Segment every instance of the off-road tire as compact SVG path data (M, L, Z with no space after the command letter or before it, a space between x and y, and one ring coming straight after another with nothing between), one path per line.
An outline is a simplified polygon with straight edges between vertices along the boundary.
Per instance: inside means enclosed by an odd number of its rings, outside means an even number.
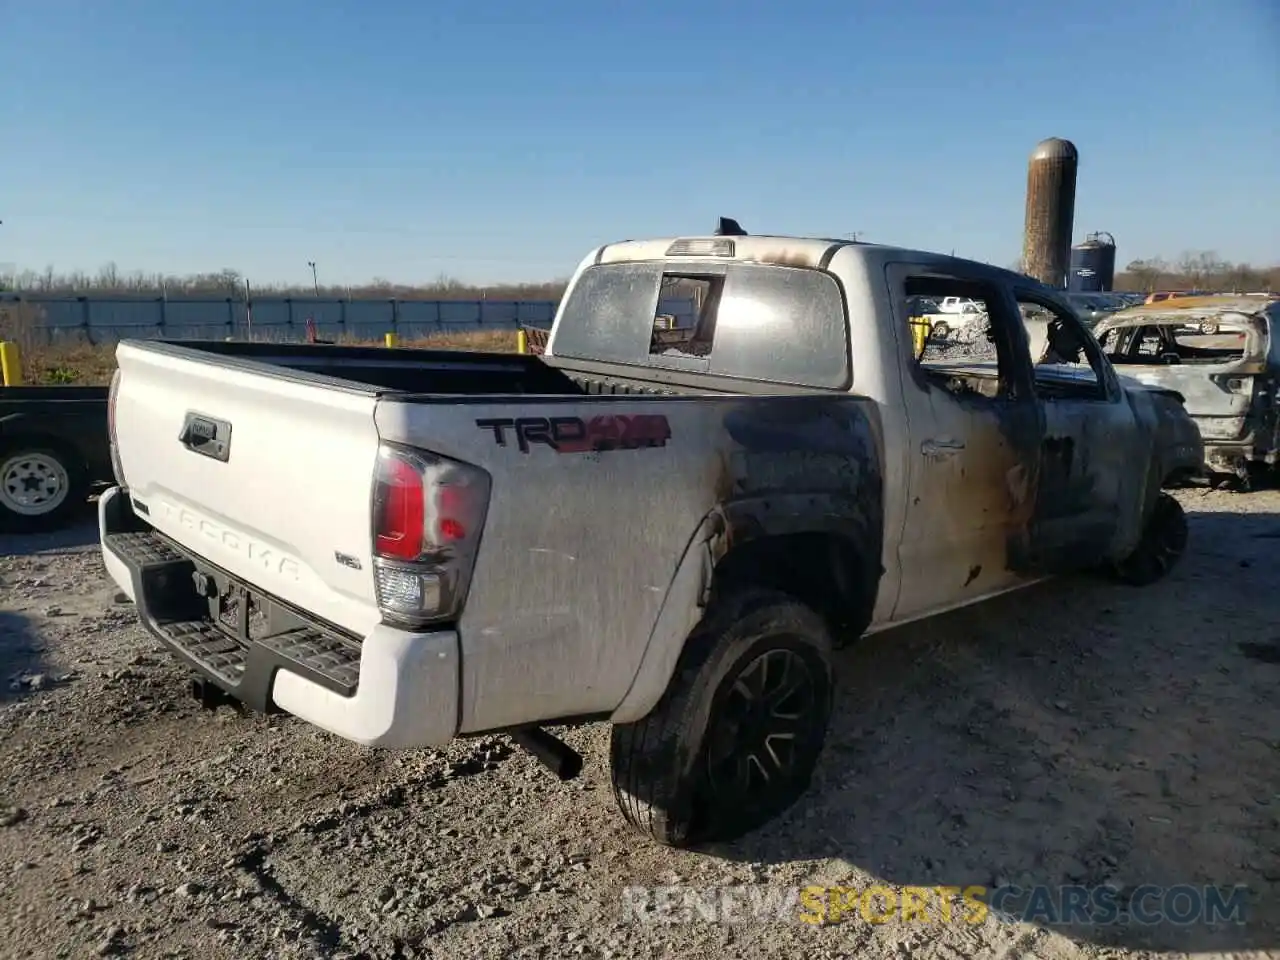
M610 757L614 796L624 818L635 830L665 845L677 847L734 839L781 814L807 790L825 739L832 703L831 638L823 618L804 604L781 592L751 588L730 594L714 602L687 642L665 694L651 712L641 720L612 727ZM781 689L803 676L807 694L791 740L786 733L749 734L757 754L774 760L791 744L789 771L777 779L776 792L764 798L750 792L729 794L711 761L730 740L739 747L738 732L728 733L732 713L747 698L737 681L760 679L762 703L771 702L767 691L771 668L775 676L782 670ZM742 724L759 724L784 714L778 707L802 702L799 687L794 700L776 699L765 718L745 719ZM744 750L730 752L726 764L761 769Z
M1187 518L1180 503L1169 493L1161 491L1147 520L1140 540L1132 552L1122 560L1114 562L1111 566L1111 574L1120 582L1135 586L1150 585L1161 579L1171 571L1186 550L1189 534Z
M41 465L57 464L65 476L65 482L60 485L60 499L46 510L38 513L23 513L13 508L4 492L0 490L0 530L12 533L28 533L50 531L63 526L71 515L84 508L89 493L90 483L85 465L75 453L59 444L43 440L18 440L0 448L0 483L4 483L10 471L10 465L28 456Z
M951 332L950 326L944 321L940 321L933 324L930 330L930 336L932 339L943 340L947 340Z

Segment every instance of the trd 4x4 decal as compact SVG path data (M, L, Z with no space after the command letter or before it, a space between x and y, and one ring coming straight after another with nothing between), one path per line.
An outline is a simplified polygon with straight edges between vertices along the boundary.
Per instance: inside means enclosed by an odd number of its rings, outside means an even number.
M521 453L529 453L532 443L544 444L558 453L580 453L665 446L671 435L670 425L664 415L641 414L637 415L599 415L586 420L576 417L532 417L480 419L475 422L480 429L491 430L498 446L507 446L508 430L513 435Z

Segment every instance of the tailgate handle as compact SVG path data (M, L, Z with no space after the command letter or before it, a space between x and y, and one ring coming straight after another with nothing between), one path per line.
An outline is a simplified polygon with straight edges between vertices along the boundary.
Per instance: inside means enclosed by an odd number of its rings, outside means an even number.
M183 446L195 453L223 462L229 461L232 426L229 422L187 411L178 440Z
M965 449L965 443L949 438L940 438L936 439L927 439L921 443L921 453L927 457L941 457L954 456Z

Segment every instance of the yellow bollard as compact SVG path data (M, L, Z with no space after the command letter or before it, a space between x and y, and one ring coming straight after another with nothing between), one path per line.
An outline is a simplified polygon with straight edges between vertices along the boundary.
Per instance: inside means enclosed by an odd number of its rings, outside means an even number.
M529 354L527 332L521 327L517 332L517 352L520 354Z
M3 377L3 385L9 387L23 386L23 379L20 348L17 343L8 341L0 341L0 371Z
M397 347L399 342L398 335L393 332L386 333L384 338L386 348L393 348Z
M912 337L914 354L917 358L923 355L930 328L928 323L923 317L911 317L909 321Z

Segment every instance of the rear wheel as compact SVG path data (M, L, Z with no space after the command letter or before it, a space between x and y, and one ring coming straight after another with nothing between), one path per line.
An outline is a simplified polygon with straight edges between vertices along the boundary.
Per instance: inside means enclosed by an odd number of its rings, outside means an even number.
M12 446L0 452L0 525L14 532L31 532L52 529L63 523L72 512L85 503L89 486L85 468L76 458L60 448L49 444L33 443Z
M824 621L816 612L785 594L752 588L718 602L688 641L668 688L659 704L643 720L613 726L611 741L611 770L617 806L633 828L661 843L677 847L736 838L781 814L807 790L825 739L832 701L831 641Z
M931 332L933 338L946 340L950 334L950 326L944 321L939 321L932 326Z
M1161 491L1145 526L1140 541L1132 552L1123 560L1113 563L1112 572L1117 579L1130 585L1143 586L1151 584L1162 578L1174 567L1185 551L1189 536L1188 523L1181 505L1171 494Z

